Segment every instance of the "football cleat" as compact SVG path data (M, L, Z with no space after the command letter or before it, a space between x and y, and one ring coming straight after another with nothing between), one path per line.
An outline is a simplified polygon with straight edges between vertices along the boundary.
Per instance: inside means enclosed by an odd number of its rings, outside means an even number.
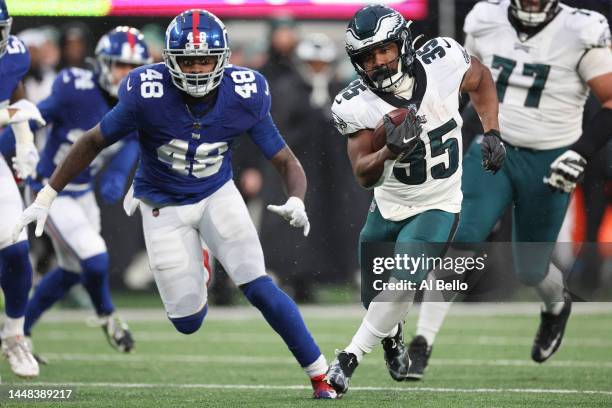
M88 324L92 326L100 326L111 346L118 351L128 353L134 348L134 341L127 324L115 314L112 314L107 316L100 316L89 321Z
M413 338L408 347L408 353L411 361L406 380L413 381L417 381L422 379L428 364L428 361L431 355L432 347L428 345L426 340L423 336L419 335Z
M541 363L545 361L553 355L557 351L561 344L568 319L570 315L572 302L571 297L566 290L564 293L564 305L561 311L558 315L542 311L541 314L541 322L535 337L531 353L532 359L536 362Z
M32 338L29 336L25 336L25 337L26 344L32 355L39 365L46 365L48 364L48 360L40 355L34 352L33 343Z
M410 365L410 360L408 352L404 344L403 337L403 324L399 323L399 327L396 335L392 337L387 337L381 341L384 351L384 357L388 371L392 378L396 381L404 381L406 379Z
M325 374L314 377L310 379L313 389L313 399L336 399L338 395L337 394L334 388L325 381Z
M12 371L18 376L24 378L33 378L39 376L39 366L36 360L33 356L26 340L24 336L20 335L3 338L1 347L2 353L8 361Z
M338 397L340 397L348 391L349 383L351 377L355 369L358 365L357 357L353 354L345 351L339 351L337 355L336 359L332 362L328 369L325 380L337 393Z

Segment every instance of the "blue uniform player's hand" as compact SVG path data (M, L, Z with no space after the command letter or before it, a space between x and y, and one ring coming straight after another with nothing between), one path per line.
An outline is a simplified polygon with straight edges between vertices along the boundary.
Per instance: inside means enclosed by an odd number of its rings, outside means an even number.
M124 192L125 183L126 179L124 174L118 172L112 171L106 171L102 176L99 185L99 192L104 202L108 204L114 204L118 202L122 197Z
M292 227L303 228L303 236L308 236L310 229L310 224L305 209L304 203L299 197L290 197L285 204L280 206L276 205L268 205L267 209L272 212L279 215L289 222Z

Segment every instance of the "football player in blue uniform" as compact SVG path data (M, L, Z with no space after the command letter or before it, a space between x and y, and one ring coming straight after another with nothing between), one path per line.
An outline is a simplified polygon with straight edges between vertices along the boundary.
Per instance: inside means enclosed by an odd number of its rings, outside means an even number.
M200 328L207 312L206 272L202 260L201 239L205 242L235 283L281 337L311 380L315 398L336 398L336 392L323 381L328 364L307 328L296 305L266 274L261 245L245 204L232 180L230 147L245 131L282 176L289 198L284 205L267 207L307 234L310 227L303 201L306 189L306 178L302 167L279 133L269 113L271 100L266 80L259 72L229 64L230 50L225 26L215 15L203 10L189 10L173 19L166 32L163 63L145 66L132 71L120 86L118 104L97 125L82 136L59 165L32 205L25 210L20 221L21 226L37 220L36 231L39 235L58 195L103 149L137 130L140 146L140 159L133 185L133 198L128 195L124 204L130 213L140 208L149 262L168 317L178 331L185 334L194 333Z
M138 157L138 142L134 131L123 142L103 151L101 158L81 171L63 190L50 210L46 231L51 237L58 260L58 267L45 275L28 303L25 322L25 333L29 338L33 326L40 316L58 300L64 296L73 285L81 283L87 291L98 316L97 320L111 345L119 351L128 352L133 348L134 342L126 324L117 316L111 298L108 279L109 271L109 257L105 242L100 233L100 213L93 190L93 183L96 173L101 166L102 156L106 156L110 162L100 180L99 188L102 198L109 203L117 202L123 195L129 174ZM49 132L34 176L29 181L26 200L31 202L66 155L71 146L90 128L99 122L102 118L117 102L119 83L132 69L150 62L148 49L141 33L135 28L120 26L110 31L99 40L95 53L97 69L93 71L77 68L67 68L59 73L53 85L52 94L37 105L44 119L53 126Z
M31 353L24 335L23 326L28 294L31 287L32 270L28 255L29 250L26 231L22 232L12 240L11 233L23 208L21 198L11 170L0 154L0 285L4 293L6 318L0 335L2 353L7 359L13 372L18 376L31 378L39 375L39 367ZM0 0L0 127L9 125L14 129L17 141L16 156L13 160L13 165L20 178L25 178L32 172L38 160L38 155L33 142L33 136L27 121L32 120L45 124L35 105L26 100L22 79L29 69L30 61L28 50L22 42L10 34L12 20L4 0Z

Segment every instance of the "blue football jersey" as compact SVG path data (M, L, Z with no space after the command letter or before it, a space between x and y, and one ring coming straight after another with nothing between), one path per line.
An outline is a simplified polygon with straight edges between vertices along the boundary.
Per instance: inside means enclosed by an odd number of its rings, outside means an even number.
M76 142L83 133L97 125L104 116L112 107L113 100L100 88L96 76L93 71L77 68L68 68L61 71L55 79L50 96L38 104L39 111L50 127L45 144L40 154L40 159L36 169L35 177L30 182L35 191L42 188L42 181L50 177L59 163L64 159L72 145ZM91 183L99 167L99 163L95 162L73 179L65 189L65 193L82 193L88 191L92 188Z
M217 90L216 100L209 105L187 105L184 93L174 86L167 67L162 63L140 67L132 71L123 82L119 91L120 103L102 120L101 127L104 137L112 143L124 136L126 132L137 129L140 146L140 160L134 181L134 196L156 205L189 204L197 202L213 193L232 178L231 147L235 139L246 132L260 148L266 157L271 158L286 145L274 124L269 113L271 100L266 80L257 72L243 67L229 66L225 69L223 78Z
M0 108L8 106L11 96L24 75L28 72L30 64L30 56L27 48L16 36L10 36L7 44L6 53L0 59Z

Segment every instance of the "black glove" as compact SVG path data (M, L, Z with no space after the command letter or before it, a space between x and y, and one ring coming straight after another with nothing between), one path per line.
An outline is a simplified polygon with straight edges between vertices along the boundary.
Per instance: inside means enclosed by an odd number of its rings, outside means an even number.
M422 124L424 121L422 117L416 115L416 109L411 107L404 120L398 126L394 125L388 114L384 115L383 122L386 136L387 146L391 152L398 156L398 160L399 160L411 153L413 149L417 146L419 138L418 138L422 130Z
M499 131L494 129L485 132L481 145L482 159L483 168L493 172L493 174L497 173L501 168L505 159L506 153L505 147L501 139Z

